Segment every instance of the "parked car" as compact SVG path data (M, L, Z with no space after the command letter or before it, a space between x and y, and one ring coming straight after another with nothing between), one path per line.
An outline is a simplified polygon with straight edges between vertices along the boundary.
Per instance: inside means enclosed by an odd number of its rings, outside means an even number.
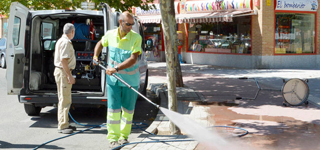
M118 22L120 13L112 12L110 7L106 4L103 5L103 11L75 10L42 10L32 11L18 2L12 2L10 9L9 24L12 24L8 28L8 48L7 52L9 57L7 59L7 94L18 95L19 102L24 104L25 112L30 116L36 116L40 114L41 108L48 106L55 106L58 102L57 89L53 74L54 70L53 57L56 42L62 34L63 27L66 23L71 22L80 26L76 31L75 38L71 39L76 55L76 68L72 71L72 75L76 78L76 82L72 87L72 102L74 107L83 106L90 106L94 105L103 106L107 106L106 77L106 72L99 67L92 66L93 51L94 47L107 30L115 29L119 26ZM138 59L140 76L140 82L139 91L145 96L148 79L148 75L146 55L144 45L142 41L142 52ZM138 33L143 37L143 28L141 23L135 17L135 23L132 30ZM108 62L108 51L105 47L99 57L102 62Z
M2 68L6 68L6 51L7 39L5 38L1 38L0 41L0 64Z

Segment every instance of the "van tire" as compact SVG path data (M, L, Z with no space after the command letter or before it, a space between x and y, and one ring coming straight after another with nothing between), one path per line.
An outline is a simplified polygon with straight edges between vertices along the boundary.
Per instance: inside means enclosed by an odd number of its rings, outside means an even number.
M37 107L33 104L24 104L25 111L28 115L29 116L39 116L40 115L41 107Z
M143 88L141 92L140 92L142 95L146 96L147 92L148 80L148 68L146 71L145 83ZM139 95L138 94L138 100L140 101L145 99Z
M1 56L1 66L2 68L6 68L6 61L4 56Z

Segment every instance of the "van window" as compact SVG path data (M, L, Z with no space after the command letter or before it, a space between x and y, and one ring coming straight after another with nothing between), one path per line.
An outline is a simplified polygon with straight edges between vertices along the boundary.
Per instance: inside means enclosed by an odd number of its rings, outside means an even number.
M48 23L44 22L42 23L41 32L41 36L43 40L44 50L54 50L55 40L51 40L54 38L53 35L53 25L52 23Z
M19 17L15 17L14 19L14 23L12 37L13 42L16 47L19 43L20 28L21 23L21 19Z
M51 23L47 23L43 22L42 24L42 28L41 32L42 30L42 35L43 39L52 39L53 37L52 38L53 24Z

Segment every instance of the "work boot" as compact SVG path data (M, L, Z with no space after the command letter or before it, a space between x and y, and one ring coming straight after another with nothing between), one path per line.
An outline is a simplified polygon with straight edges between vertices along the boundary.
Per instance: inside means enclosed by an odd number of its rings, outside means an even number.
M64 128L66 129L58 129L58 133L69 134L73 133L73 130L68 128Z
M69 125L68 129L73 129L71 130L76 131L76 127L74 126Z
M129 143L130 142L126 139L121 139L123 140L119 140L118 143L121 145Z
M109 143L109 148L111 148L112 149L117 147L120 146L118 142L117 141L113 141Z

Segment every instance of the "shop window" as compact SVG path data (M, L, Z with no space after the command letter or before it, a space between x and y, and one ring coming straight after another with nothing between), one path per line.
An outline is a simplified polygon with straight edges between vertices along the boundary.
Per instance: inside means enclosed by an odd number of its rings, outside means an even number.
M309 14L287 13L276 13L275 36L275 54L294 54L311 53L315 53L315 15L313 14Z
M233 18L233 22L225 22L207 23L189 24L189 28L188 51L201 52L227 53L240 54L251 54L251 16L247 16L243 17L237 17Z

